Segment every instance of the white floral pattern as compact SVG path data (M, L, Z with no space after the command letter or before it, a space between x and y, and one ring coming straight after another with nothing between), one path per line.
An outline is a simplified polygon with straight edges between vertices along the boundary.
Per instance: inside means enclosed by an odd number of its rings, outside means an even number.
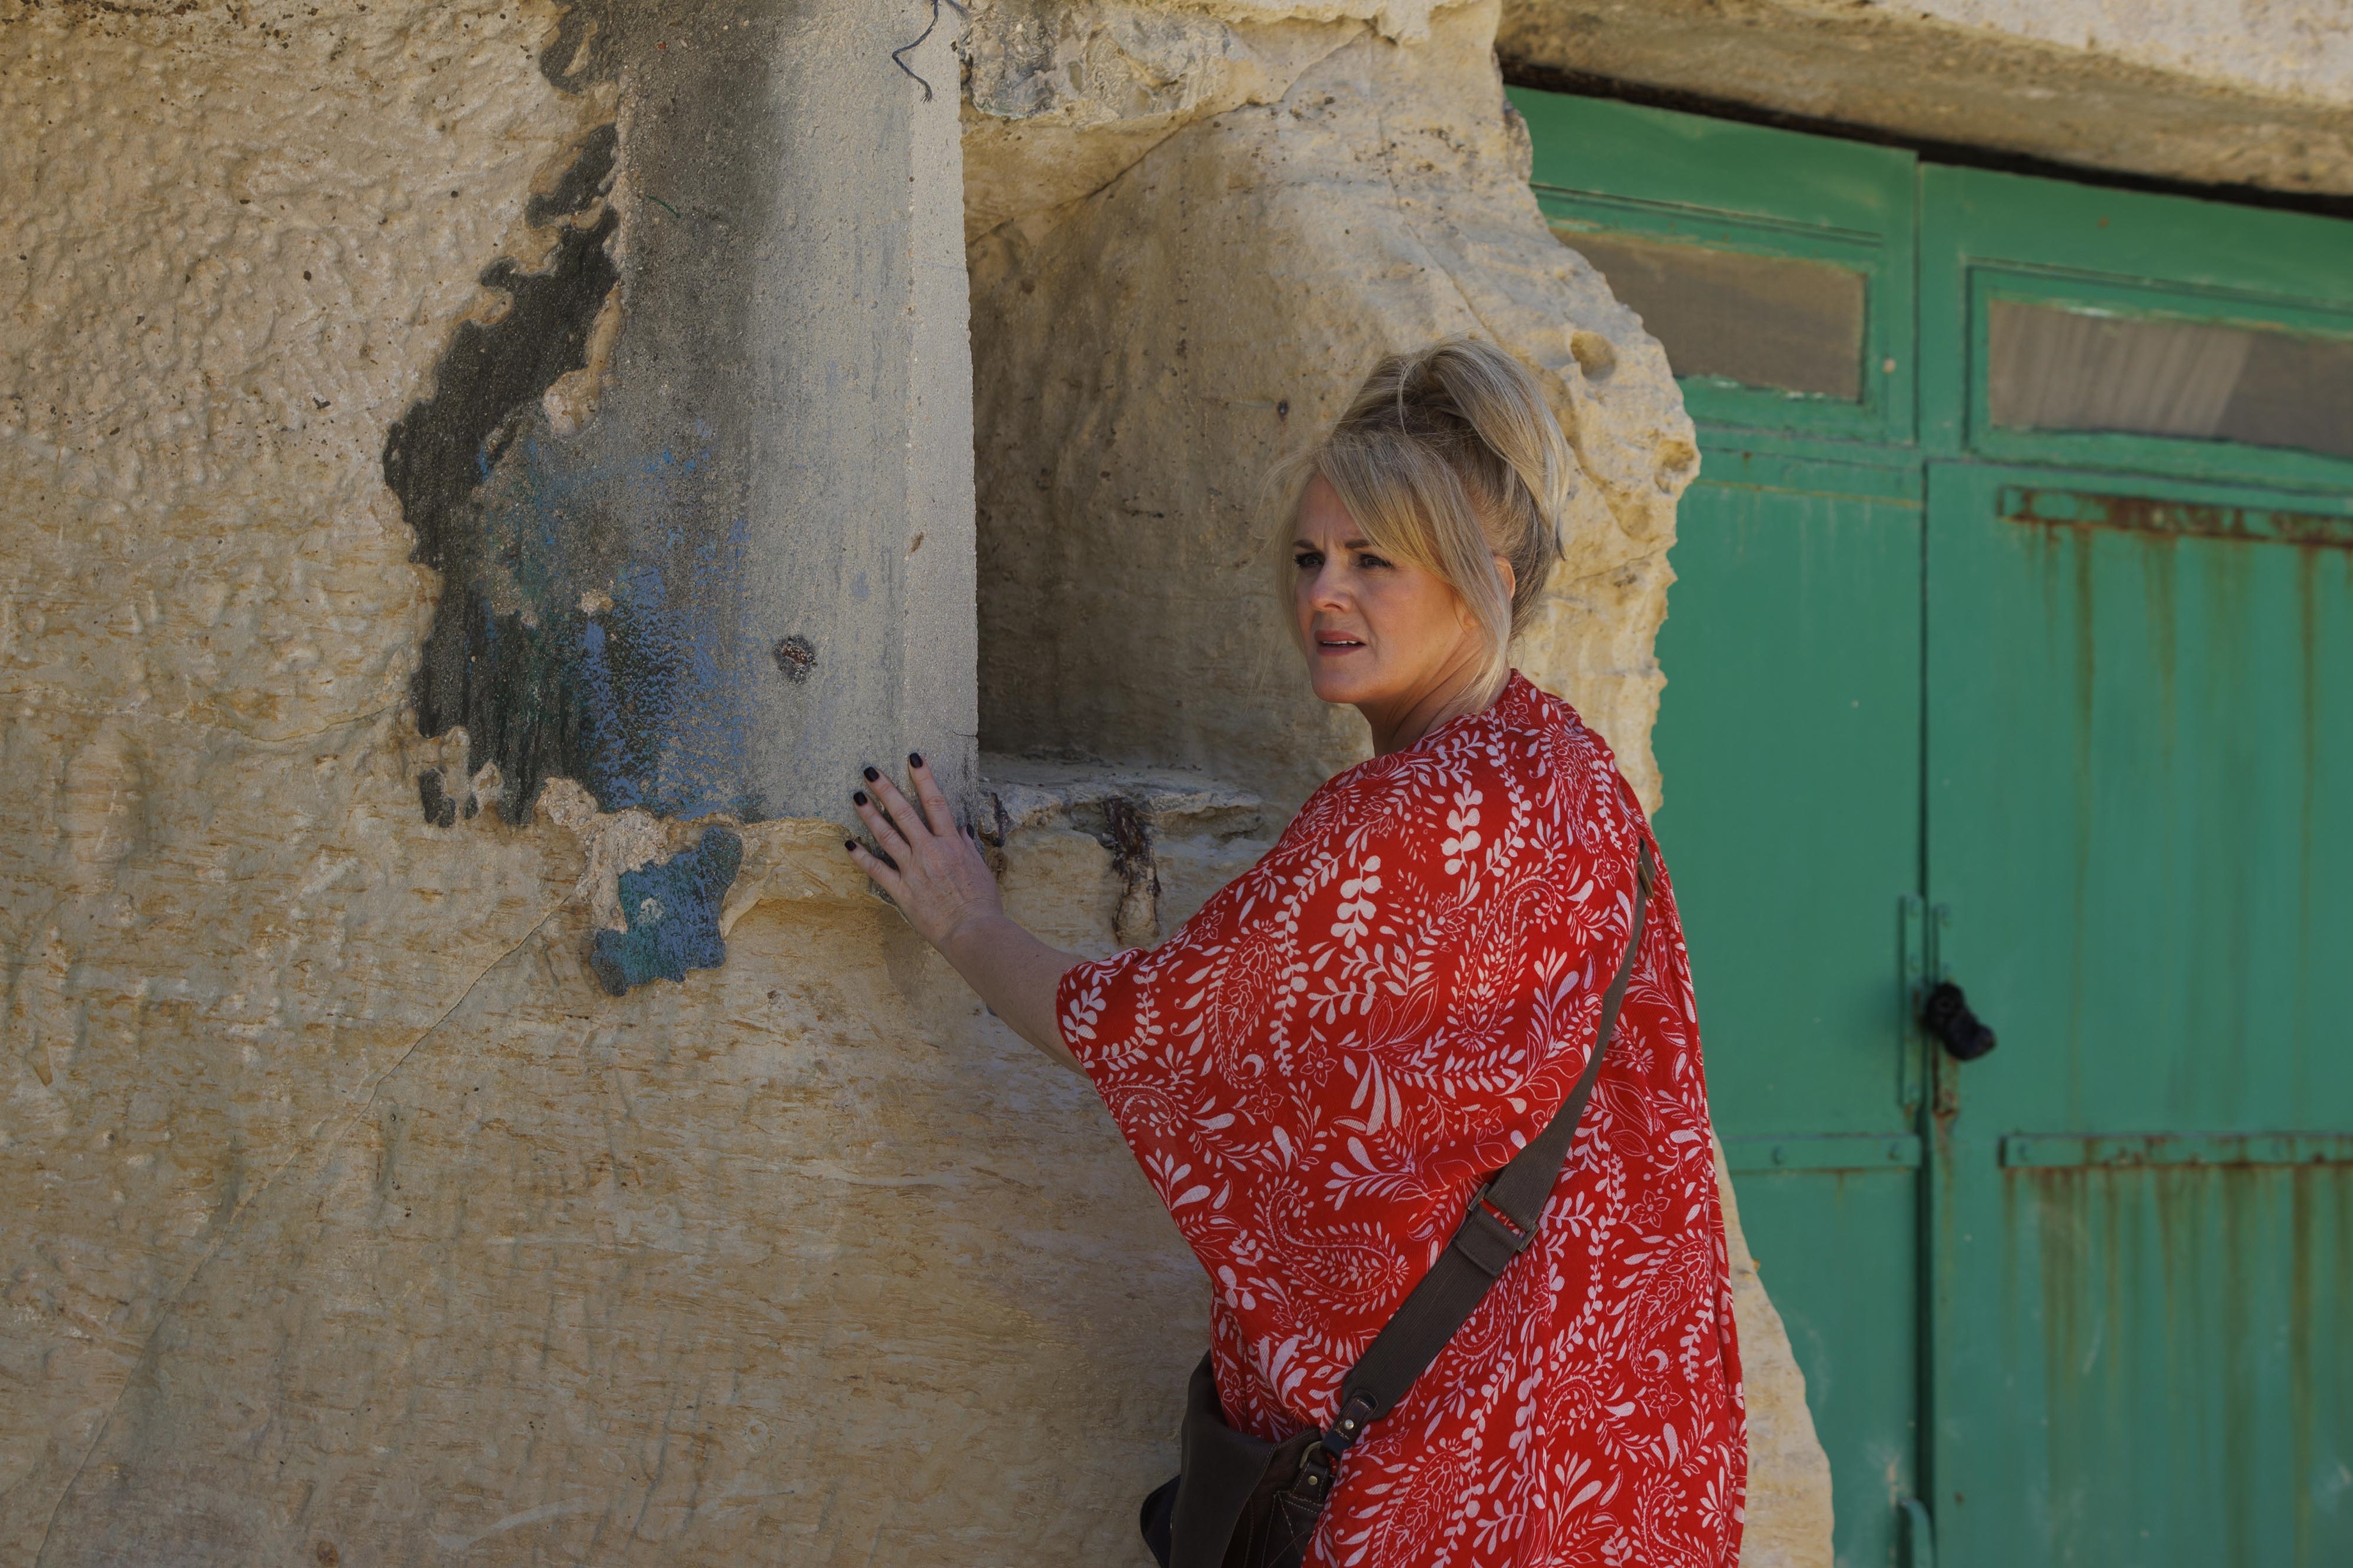
M1410 749L1348 769L1314 795L1271 850L1162 944L1070 970L1057 996L1062 1030L1210 1279L1216 1375L1230 1422L1271 1439L1332 1417L1340 1381L1445 1244L1474 1189L1546 1122L1582 1072L1630 927L1636 850L1650 830L1608 747L1567 706L1514 674L1494 706L1440 725ZM1663 866L1615 1037L1536 1244L1513 1264L1409 1395L1347 1456L1310 1562L1330 1568L1734 1567L1746 1470L1745 1415L1694 1009L1680 923Z

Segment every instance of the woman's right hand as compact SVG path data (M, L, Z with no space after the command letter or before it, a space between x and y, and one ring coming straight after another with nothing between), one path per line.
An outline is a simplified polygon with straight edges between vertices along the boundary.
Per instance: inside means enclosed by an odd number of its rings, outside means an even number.
M1059 980L1079 959L1042 942L1005 914L997 882L973 836L956 824L949 803L918 753L909 753L910 780L920 805L912 802L875 768L865 769L868 789L854 794L853 804L889 862L851 840L847 847L857 863L889 894L921 936L940 951L1000 1019L1060 1063L1079 1071L1079 1063L1061 1037L1055 1005Z
M847 846L853 858L892 899L921 936L944 953L959 929L974 921L1003 916L1003 906L996 881L972 835L955 823L950 805L919 753L910 752L910 782L917 802L911 802L886 775L870 766L863 771L869 787L853 794L853 805L887 860L852 840Z

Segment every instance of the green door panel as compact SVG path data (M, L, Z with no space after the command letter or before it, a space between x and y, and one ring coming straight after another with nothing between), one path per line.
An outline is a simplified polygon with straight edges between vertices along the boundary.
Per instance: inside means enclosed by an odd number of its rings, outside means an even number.
M1902 1096L1917 1074L1917 1047L1903 1024L1897 972L1898 898L1917 886L1921 512L1914 473L1764 457L1704 431L1704 477L1681 505L1671 613L1658 645L1668 682L1654 742L1671 791L1657 827L1675 874L1704 1026L1712 1110L1733 1166L1745 1230L1807 1379L1808 1399L1832 1466L1837 1561L1843 1568L1894 1568L1897 1500L1912 1490L1915 1434L1917 1140Z
M2342 1342L2353 1312L2353 1171L2340 1131L2352 1127L2353 824L2340 805L2353 795L2353 550L2232 531L2232 515L2348 517L2344 500L2214 490L2106 474L1939 464L1929 470L1926 859L1931 897L1949 910L1937 956L2001 1041L1978 1063L1939 1063L1930 1156L1935 1502L1942 1561L1959 1564L2317 1564L2353 1562L2353 1363Z
M1719 1133L1726 1142L1780 1135L1912 1132L1900 1096L1905 1044L1895 973L1898 899L1917 888L1921 510L1916 500L1853 491L1904 489L1914 476L1766 460L1703 435L1704 475L1679 509L1675 581L1657 650L1666 680L1654 742L1668 791L1658 830L1674 863L1708 1032L1708 1068ZM1685 888L1679 870L1686 862L1706 872Z
M1989 458L2341 491L2353 487L2353 460L2222 439L2163 438L2142 435L2032 432L1996 427L1988 413L1990 308L2000 300L2054 304L2107 316L2245 326L2353 352L2353 225L2304 214L2268 211L1968 169L1929 165L1920 168L1921 436L1931 454L1977 453ZM2342 421L2353 425L2353 403L2340 399Z
M1750 1173L1734 1178L1741 1222L1806 1382L1806 1401L1831 1468L1834 1562L1838 1568L1900 1568L1899 1514L1904 1500L1917 1491L1916 1364L1916 1179L1907 1170L1889 1173Z

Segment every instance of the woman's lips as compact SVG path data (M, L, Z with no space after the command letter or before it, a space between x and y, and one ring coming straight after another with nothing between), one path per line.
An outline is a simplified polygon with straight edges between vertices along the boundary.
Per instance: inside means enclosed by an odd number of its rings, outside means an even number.
M1315 639L1319 651L1328 653L1338 653L1366 646L1361 640L1322 635Z

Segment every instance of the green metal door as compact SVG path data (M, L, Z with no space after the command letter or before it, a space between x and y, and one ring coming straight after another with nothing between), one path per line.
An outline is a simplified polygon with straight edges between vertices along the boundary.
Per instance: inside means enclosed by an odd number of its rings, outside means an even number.
M1534 137L1539 204L1666 344L1700 431L1704 471L1681 510L1657 744L1670 797L1659 827L1674 862L1707 1031L1711 1096L1751 1240L1791 1338L1832 1473L1841 1568L2031 1568L2353 1563L2353 226L2313 218L1918 164L1902 152L1515 89ZM1957 982L2000 1044L1965 1066L1909 1023L1930 982Z
M2353 1301L2353 1066L2343 1050L2353 1007L2353 511L2339 502L2151 484L2110 474L1939 464L1930 481L1929 861L1932 895L1948 910L1938 954L2001 1043L1981 1061L1941 1063L1936 1131L1936 1511L1944 1562L1974 1564L2318 1564L2353 1562L2343 1458L2353 1451L2353 1359L2342 1342Z
M2353 243L2343 225L1935 168L1923 174L1924 388L1933 462L1928 489L1926 825L1928 895L1944 910L1936 957L2001 1042L1986 1058L1936 1066L1930 1167L1932 1501L1946 1564L2346 1564L2353 1552Z

